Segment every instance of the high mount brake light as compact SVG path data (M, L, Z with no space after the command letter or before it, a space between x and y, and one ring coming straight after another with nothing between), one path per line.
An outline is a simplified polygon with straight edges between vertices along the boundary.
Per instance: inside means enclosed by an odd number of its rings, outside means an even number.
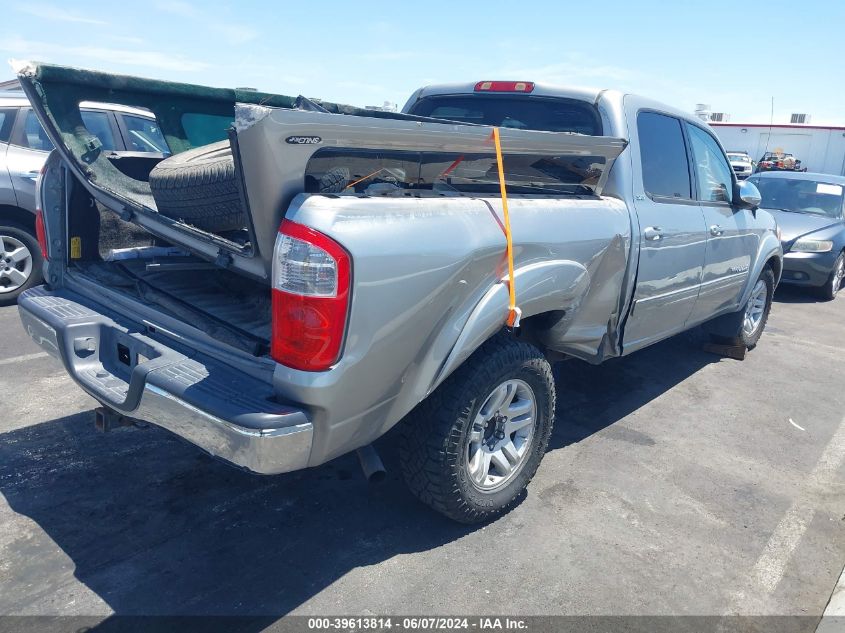
M474 92L506 92L531 93L536 85L532 82L496 81L480 81L475 85Z
M350 256L339 244L325 235L302 225L284 219L281 225L274 248L273 265L271 356L279 363L297 369L308 371L322 371L331 367L339 358L347 321L351 267Z

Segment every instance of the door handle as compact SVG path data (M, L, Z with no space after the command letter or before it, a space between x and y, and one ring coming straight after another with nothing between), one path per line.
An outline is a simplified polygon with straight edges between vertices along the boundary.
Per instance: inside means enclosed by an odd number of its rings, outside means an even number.
M657 241L663 238L663 233L661 227L647 227L643 232L644 238L649 241Z
M709 227L710 234L713 236L721 236L724 232L724 231L720 225L713 225Z

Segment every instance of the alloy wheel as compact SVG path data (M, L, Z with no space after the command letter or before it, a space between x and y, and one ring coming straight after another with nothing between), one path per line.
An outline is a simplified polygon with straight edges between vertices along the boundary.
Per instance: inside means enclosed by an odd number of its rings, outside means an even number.
M533 438L537 409L536 397L531 387L523 380L513 379L501 383L487 397L476 415L471 428L465 458L465 463L469 478L475 488L483 492L492 492L502 487L520 471L526 461Z
M33 270L33 256L29 249L23 242L12 236L0 234L0 294L5 294L17 290L29 280Z
M845 280L845 257L840 257L837 262L837 266L834 271L832 285L832 294L835 296L842 287L843 280Z

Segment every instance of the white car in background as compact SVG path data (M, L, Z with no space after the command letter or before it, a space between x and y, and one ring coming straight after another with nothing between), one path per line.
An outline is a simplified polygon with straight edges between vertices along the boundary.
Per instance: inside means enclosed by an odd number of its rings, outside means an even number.
M0 94L0 262L7 256L4 266L0 267L0 306L14 303L23 291L41 283L42 258L36 237L36 220L35 181L53 146L25 96L18 92ZM86 129L98 138L110 161L124 173L133 173L150 161L154 164L170 154L170 150L153 114L146 110L111 103L81 103L80 116Z
M736 174L737 179L745 179L752 175L753 171L753 163L749 154L745 152L727 151L727 157L730 162L732 168Z

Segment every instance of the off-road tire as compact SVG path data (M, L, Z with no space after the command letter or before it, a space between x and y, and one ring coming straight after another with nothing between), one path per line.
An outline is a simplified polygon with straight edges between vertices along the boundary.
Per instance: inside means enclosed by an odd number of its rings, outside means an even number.
M345 189L350 181L350 169L343 167L337 167L331 169L321 176L317 184L317 191L320 193L331 194L342 193Z
M28 230L15 224L6 222L0 222L0 235L10 236L25 244L30 253L32 260L32 267L28 280L14 290L0 293L0 306L12 305L16 302L21 293L28 289L43 283L43 276L42 272L43 260L40 247L36 237Z
M468 524L484 522L506 513L517 501L533 477L545 453L553 427L555 403L555 386L550 364L536 347L502 333L487 341L458 369L402 421L399 446L401 468L408 489L424 503L455 521ZM486 396L498 385L508 379L519 379L528 383L534 393L537 403L532 442L519 472L502 487L491 492L483 492L471 484L465 462L465 454L473 421Z
M150 173L149 184L159 212L165 216L176 219L203 230L217 233L245 228L246 221L234 167L230 144L227 140L188 150L172 156L158 163Z
M837 280L836 270L841 266L845 265L845 253L840 253L836 261L832 272L826 284L819 289L819 296L825 300L834 300L841 288L841 279Z

